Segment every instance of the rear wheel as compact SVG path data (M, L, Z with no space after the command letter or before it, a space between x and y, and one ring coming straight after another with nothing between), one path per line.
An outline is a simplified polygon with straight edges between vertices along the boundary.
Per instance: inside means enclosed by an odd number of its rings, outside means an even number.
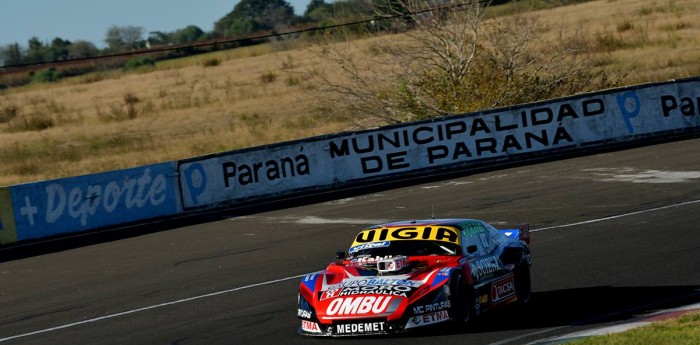
M531 292L531 285L530 266L524 261L517 270L515 276L515 285L516 293L518 300L519 304L526 304L530 301L532 293Z

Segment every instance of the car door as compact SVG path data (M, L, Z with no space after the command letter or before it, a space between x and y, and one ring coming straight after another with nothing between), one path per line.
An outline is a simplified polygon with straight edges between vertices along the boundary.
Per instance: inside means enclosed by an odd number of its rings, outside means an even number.
M481 221L470 221L459 224L462 250L465 255L465 263L468 265L472 280L474 284L496 277L502 272L503 266L498 256L493 254L497 246L490 235L486 226Z

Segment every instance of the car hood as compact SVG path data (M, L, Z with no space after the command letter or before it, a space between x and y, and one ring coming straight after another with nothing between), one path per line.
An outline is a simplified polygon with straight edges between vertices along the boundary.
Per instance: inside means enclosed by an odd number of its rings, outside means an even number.
M341 320L373 318L380 318L390 320L400 318L409 305L436 290L448 282L454 268L443 265L431 265L400 274L386 275L378 275L376 270L340 265L330 265L326 270L308 275L303 278L300 288L301 294L312 307L317 318L322 322L331 322Z

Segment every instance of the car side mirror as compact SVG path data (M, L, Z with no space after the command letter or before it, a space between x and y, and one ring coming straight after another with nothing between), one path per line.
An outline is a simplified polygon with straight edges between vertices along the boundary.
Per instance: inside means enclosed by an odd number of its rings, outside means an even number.
M341 260L345 258L345 252L341 251L337 252L336 253L336 259L341 259Z
M472 254L476 252L477 252L478 248L476 245L469 245L467 248L467 252L468 254Z

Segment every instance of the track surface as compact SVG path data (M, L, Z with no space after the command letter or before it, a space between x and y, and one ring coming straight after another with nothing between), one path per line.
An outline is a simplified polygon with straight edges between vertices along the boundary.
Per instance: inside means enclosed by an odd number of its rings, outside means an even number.
M0 344L258 344L319 343L319 339L298 336L295 310L298 275L322 269L333 257L336 250L345 250L354 234L365 226L383 221L430 217L433 206L436 217L472 217L486 220L504 228L529 221L535 231L532 236L534 298L528 310L516 310L484 317L471 332L453 332L438 329L404 337L352 339L353 343L407 344L419 342L427 344L521 344L559 334L610 324L640 313L700 300L700 138L648 147L521 167L401 188L349 198L238 217L217 214L173 229L112 241L100 240L68 250L54 250L31 256L7 259L8 250L0 250L6 256L0 264Z

